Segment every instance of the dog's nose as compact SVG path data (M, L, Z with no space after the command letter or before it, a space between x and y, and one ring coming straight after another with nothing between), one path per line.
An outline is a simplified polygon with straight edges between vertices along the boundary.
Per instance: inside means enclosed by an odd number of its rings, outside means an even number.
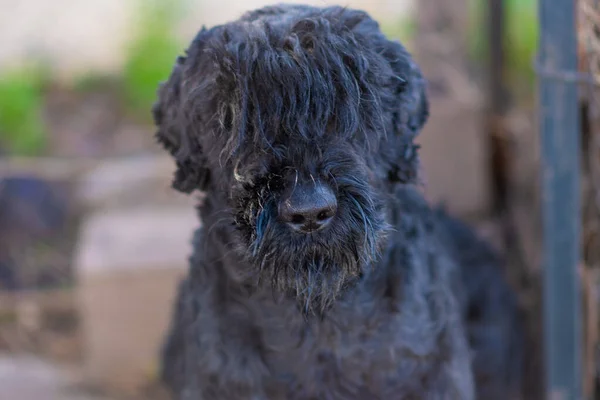
M311 184L309 185L298 185L294 188L289 196L285 196L279 207L279 216L281 220L298 232L307 233L319 230L328 225L333 218L337 210L337 202L335 194L328 186L320 183Z

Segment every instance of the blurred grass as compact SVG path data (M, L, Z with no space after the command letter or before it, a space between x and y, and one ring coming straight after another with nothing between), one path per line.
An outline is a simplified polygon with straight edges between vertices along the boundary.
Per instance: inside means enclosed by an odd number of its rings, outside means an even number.
M176 38L174 31L182 8L180 0L139 0L137 31L127 50L126 61L123 73L123 84L125 92L125 98L128 110L138 117L146 121L151 117L149 111L156 98L156 93L159 82L164 80L168 77L177 56L181 51L182 47Z
M44 150L48 139L43 118L44 96L44 87L47 82L48 77L41 67L25 67L24 68L7 71L0 76L0 146L7 149L9 153L17 155L36 155Z
M536 52L538 35L537 0L505 0L505 41L506 77L509 87L518 98L529 97L533 91L535 83L535 75L532 65ZM467 42L469 60L479 69L483 70L488 54L486 9L489 3L484 0L469 0L468 4L469 22ZM414 18L401 17L394 20L384 21L381 24L382 31L391 38L400 40L407 48L411 49L413 39L416 33L416 22Z
M381 23L381 29L383 33L391 39L399 40L407 49L411 50L412 40L416 32L416 21L412 18L403 16L390 21L385 21Z
M159 82L167 79L176 58L183 48L176 35L175 30L183 10L184 0L138 0L134 36L126 50L126 61L118 76L111 77L90 75L81 79L74 78L73 87L76 91L88 91L105 90L110 82L118 89L117 96L121 96L125 112L141 122L150 122L150 109L156 98L156 92ZM0 147L16 155L36 155L43 151L48 141L48 137L43 118L45 95L44 88L49 76L43 72L43 68L28 68L8 71L0 76ZM532 62L536 49L538 37L537 0L506 0L506 53L507 67L506 76L510 87L519 97L530 96L535 80ZM469 29L468 40L469 58L477 67L482 66L488 54L484 13L487 2L483 0L469 0ZM404 16L383 20L380 27L391 38L399 40L410 50L416 29L415 19Z
M523 94L532 90L535 83L535 74L532 67L533 60L536 52L538 35L537 0L505 0L506 13L505 18L505 33L506 77L511 88ZM488 2L481 0L469 0L469 19L470 23L468 39L469 55L472 60L477 63L483 63L487 57L488 52L487 43L485 12Z
M150 109L155 100L158 84L167 78L176 59L182 48L176 37L175 31L182 8L182 0L138 0L134 36L126 50L124 67L117 76L96 75L92 72L85 76L73 77L73 81L67 85L77 92L104 91L111 88L119 88L115 95L121 97L125 112L141 122L150 122ZM46 98L45 87L53 79L46 69L36 64L36 67L23 67L4 72L0 76L0 149L12 155L36 156L43 152L47 146L49 138L43 115Z

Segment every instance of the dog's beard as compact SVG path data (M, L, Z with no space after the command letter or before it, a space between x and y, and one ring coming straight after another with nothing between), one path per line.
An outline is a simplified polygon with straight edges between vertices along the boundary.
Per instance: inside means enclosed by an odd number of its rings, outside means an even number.
M250 239L249 260L258 270L256 276L259 281L268 281L276 291L295 297L303 314L321 315L333 305L347 287L351 286L373 262L378 257L385 226L381 213L371 201L362 201L359 196L347 195L340 203L338 214L330 227L324 231L302 236L293 232L276 220L274 202L270 201L260 202L264 207L255 207L253 214L254 228Z
M322 254L303 255L298 253L296 256L286 257L275 256L276 252L260 261L260 276L269 279L274 289L278 291L295 297L302 312L306 314L321 314L330 308L346 287L361 275L364 263L353 255L343 254L326 254L322 250Z

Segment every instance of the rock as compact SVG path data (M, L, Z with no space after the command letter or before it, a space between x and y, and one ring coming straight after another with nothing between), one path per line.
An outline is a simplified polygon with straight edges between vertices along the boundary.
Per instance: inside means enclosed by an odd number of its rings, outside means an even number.
M487 154L482 127L477 112L470 108L447 99L442 99L432 96L431 101L431 116L417 141L423 146L420 152L423 166L424 186L426 197L433 203L443 203L451 213L464 217L476 217L487 214L490 208L491 194L489 189L487 173Z
M171 157L165 154L164 156L145 155L118 159L106 159L82 177L77 192L77 197L87 205L93 207L120 207L131 206L135 207L141 204L181 204L192 208L195 201L194 197L181 194L171 188L172 177L175 169L175 165Z
M428 82L428 91L430 106L430 117L417 140L422 146L420 153L423 165L426 197L434 203L443 203L451 213L464 217L474 217L488 214L490 209L491 197L488 174L488 163L489 155L481 113L483 96L467 66L468 54L466 30L468 26L468 0L421 0L417 3L417 31L415 37L415 58Z
M170 318L177 283L184 276L192 249L191 240L193 231L199 224L195 210L190 207L180 208L148 207L134 209L108 210L96 212L83 225L81 237L77 247L76 268L79 283L78 292L83 333L85 372L91 382L129 390L133 387L139 387L152 378L158 364L158 355Z
M2 356L0 360L0 400L102 400L97 397L93 397L74 389L75 379L66 371L37 358L29 356L12 357Z
M27 256L27 251L41 244L50 245L57 238L63 237L65 228L69 219L70 205L67 193L67 185L60 182L50 182L32 175L15 173L0 178L0 288L15 290L38 285L40 276L45 274L47 283L51 286L60 282L60 278L56 279L48 272L53 269L39 264L39 260ZM36 272L32 278L25 270L33 262L32 270Z
M68 200L57 183L53 183L31 176L14 175L6 177L0 180L0 236L4 231L13 235L18 231L20 236L25 236L33 238L55 234L63 228L67 218Z

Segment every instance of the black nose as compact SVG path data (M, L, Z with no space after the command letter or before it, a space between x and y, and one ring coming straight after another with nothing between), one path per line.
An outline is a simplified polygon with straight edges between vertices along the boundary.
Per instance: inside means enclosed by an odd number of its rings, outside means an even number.
M328 225L335 215L337 208L337 203L335 193L327 186L323 184L310 182L310 184L302 185L296 185L288 196L284 195L279 207L279 216L281 220L297 231L305 233L316 231L323 228Z

